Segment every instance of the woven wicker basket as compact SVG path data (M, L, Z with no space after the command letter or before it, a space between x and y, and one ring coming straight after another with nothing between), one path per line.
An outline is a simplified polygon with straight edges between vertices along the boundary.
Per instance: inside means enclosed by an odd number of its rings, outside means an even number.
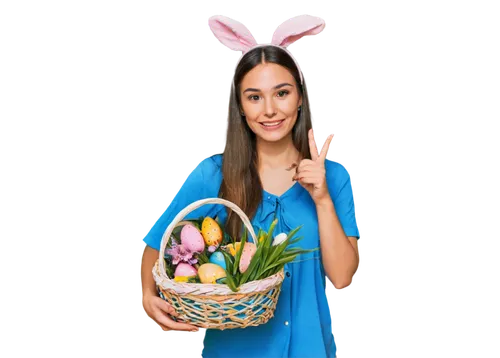
M153 274L160 297L172 305L178 314L178 318L170 317L174 320L191 324L201 328L219 329L221 330L257 326L265 323L273 317L284 276L284 270L264 279L245 283L239 287L239 291L235 293L226 284L208 284L177 282L166 276L164 253L170 238L175 227L188 223L181 220L192 211L206 204L222 204L232 209L241 219L247 229L255 244L259 245L257 238L249 219L239 207L232 202L219 198L209 198L196 201L183 209L173 220L167 228L162 238L159 257L153 269Z

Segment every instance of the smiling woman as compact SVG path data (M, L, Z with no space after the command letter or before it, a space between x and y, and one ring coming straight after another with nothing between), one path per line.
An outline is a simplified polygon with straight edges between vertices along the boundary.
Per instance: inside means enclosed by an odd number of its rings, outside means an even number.
M298 108L301 106L302 102L301 96L296 86L289 83L295 81L289 70L279 64L273 63L265 62L258 65L246 74L240 86L243 90L241 103L247 123L260 140L274 141L282 137L293 128L297 119ZM259 89L250 87L254 83L259 83L267 89ZM262 60L265 61L265 55ZM244 95L248 93L252 93L249 95ZM263 51L262 47L259 51ZM276 83L280 84L273 86Z
M175 315L175 310L155 295L151 271L155 256L166 228L181 210L197 200L218 196L236 204L250 219L256 230L268 228L277 219L276 233L289 233L293 228L301 226L301 248L316 249L311 255L300 255L297 261L285 265L285 278L273 317L266 324L242 329L219 330L209 329L205 334L203 357L251 358L300 357L335 358L337 349L331 328L331 317L325 290L326 276L338 290L350 284L359 262L357 241L360 237L356 222L353 196L349 173L340 163L325 159L333 136L329 136L322 148L318 152L312 127L306 83L297 63L285 47L304 36L318 34L324 27L324 20L304 14L286 21L276 30L271 44L257 45L247 28L234 20L221 16L213 16L209 21L210 28L221 42L234 50L241 50L243 54L235 70L230 97L227 133L224 153L208 156L193 170L172 202L144 239L147 245L143 263L144 306L149 315L165 329L190 330L196 328L175 322L162 312ZM224 226L224 231L234 238L241 238L242 228L240 218L227 207L204 206L185 219L203 216L217 217Z
M225 172L220 195L228 200L236 203L250 216L254 215L261 200L259 193L264 189L263 183L269 191L278 194L285 192L291 186L293 174L283 170L282 162L286 162L288 166L310 156L307 133L312 127L306 85L293 59L284 48L273 46L261 46L250 50L241 58L235 72L230 100L230 111L228 121L228 134L224 154L223 172ZM231 234L237 234L239 225L238 217L228 212L228 229Z

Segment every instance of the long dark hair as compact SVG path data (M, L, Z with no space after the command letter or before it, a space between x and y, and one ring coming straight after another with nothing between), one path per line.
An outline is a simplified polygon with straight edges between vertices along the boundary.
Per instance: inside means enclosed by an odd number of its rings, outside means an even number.
M294 78L302 100L301 109L292 131L293 144L303 158L311 159L308 141L308 131L312 127L309 103L305 82L301 86L299 73L292 58L281 48L274 46L262 46L249 51L244 55L236 68L230 95L227 133L222 165L223 178L219 193L219 196L234 203L242 209L251 221L262 199L262 184L258 173L257 162L256 137L242 116L240 110L241 99L239 93L242 79L248 72L258 65L265 62L278 64L288 69ZM227 207L228 216L225 225L226 232L233 238L239 241L243 226L240 218Z

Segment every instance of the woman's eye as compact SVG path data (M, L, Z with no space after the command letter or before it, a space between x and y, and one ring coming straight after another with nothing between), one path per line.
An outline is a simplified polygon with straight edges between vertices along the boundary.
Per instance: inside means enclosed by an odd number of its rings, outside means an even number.
M261 98L257 95L255 94L251 96L248 96L248 99L251 101L257 101ZM284 97L291 92L287 91L279 91L278 93L278 97Z

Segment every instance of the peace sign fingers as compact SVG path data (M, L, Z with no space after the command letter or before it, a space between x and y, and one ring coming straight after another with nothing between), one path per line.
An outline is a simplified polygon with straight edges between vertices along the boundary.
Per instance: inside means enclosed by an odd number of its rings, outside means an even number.
M328 152L331 141L333 138L333 134L328 137L325 143L322 148L321 153L318 154L318 151L314 137L313 131L314 130L310 129L308 134L309 136L309 144L310 148L311 158L314 161L320 160L321 161L325 161L327 153Z

